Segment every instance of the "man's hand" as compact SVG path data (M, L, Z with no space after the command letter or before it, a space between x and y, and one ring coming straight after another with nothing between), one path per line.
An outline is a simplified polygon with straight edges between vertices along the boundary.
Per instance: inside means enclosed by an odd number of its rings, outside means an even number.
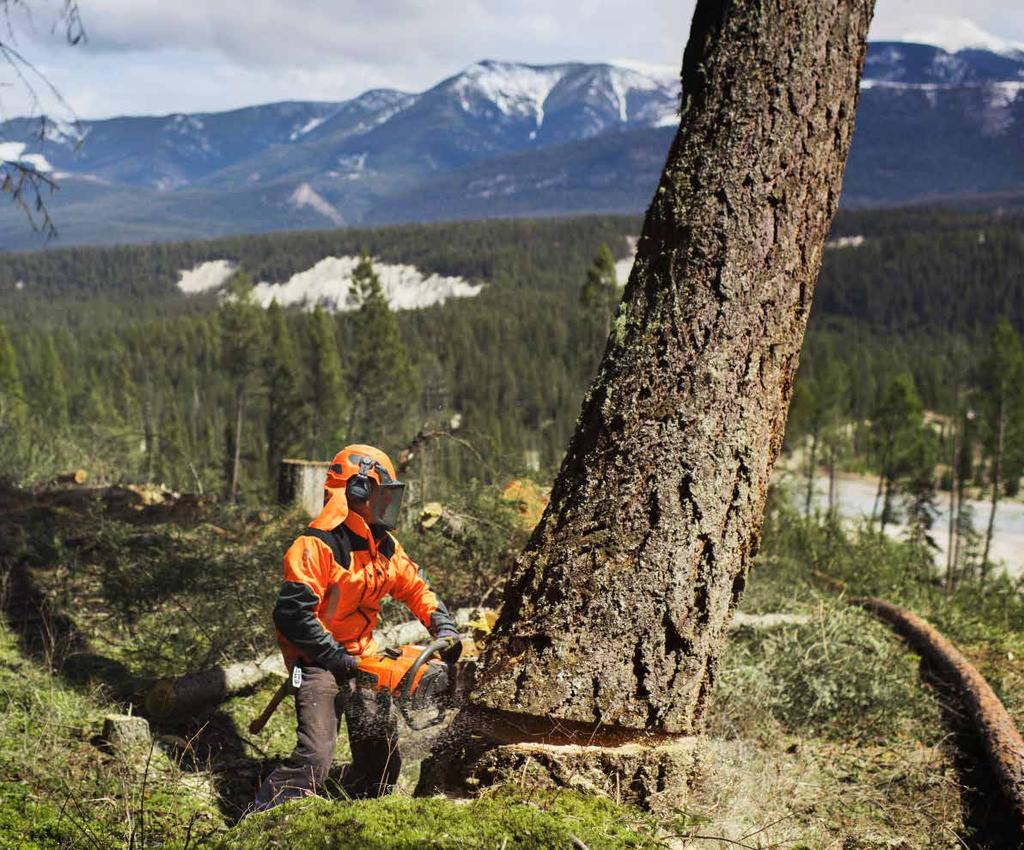
M448 647L440 652L441 659L450 665L456 663L461 655L462 651L462 647L461 638L458 631L453 627L448 625L440 626L435 638L439 640L444 639L450 642Z
M340 649L332 655L327 664L327 668L336 675L348 674L355 671L359 664L359 658L349 653L343 649Z

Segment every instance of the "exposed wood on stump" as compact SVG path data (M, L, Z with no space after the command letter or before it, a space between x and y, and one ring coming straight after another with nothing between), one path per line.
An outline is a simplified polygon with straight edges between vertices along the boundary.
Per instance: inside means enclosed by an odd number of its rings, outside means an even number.
M151 737L149 725L145 718L131 715L107 715L104 719L102 738L115 752L126 752L150 747Z
M588 394L544 515L506 587L502 615L484 654L473 703L477 711L514 712L556 722L688 734L699 728L729 618L758 543L769 476L780 448L796 367L825 240L836 207L852 128L873 0L700 0L684 56L682 120L638 243L636 260L597 376Z
M977 729L992 771L1010 809L1005 815L1016 824L1020 838L1024 841L1024 741L1004 706L981 674L940 632L909 610L877 598L864 598L850 601L871 612L892 626L939 674L942 679L954 687Z

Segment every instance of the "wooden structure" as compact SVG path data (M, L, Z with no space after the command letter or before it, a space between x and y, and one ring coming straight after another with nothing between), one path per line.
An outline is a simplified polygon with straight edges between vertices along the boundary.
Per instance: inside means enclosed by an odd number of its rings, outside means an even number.
M323 505L323 485L330 465L330 461L315 461L296 459L285 459L280 462L278 484L278 501L282 504L300 504L310 517L317 516Z

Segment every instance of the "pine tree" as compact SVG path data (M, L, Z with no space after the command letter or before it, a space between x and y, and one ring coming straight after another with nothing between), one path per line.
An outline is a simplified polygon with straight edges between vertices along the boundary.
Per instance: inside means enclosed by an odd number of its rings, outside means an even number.
M221 362L224 375L228 378L231 389L231 415L225 426L226 462L228 485L228 499L237 501L240 480L243 428L247 401L255 388L255 381L260 363L263 312L253 299L251 279L243 272L237 272L226 285L226 295L219 308L221 331Z
M0 422L9 428L17 428L24 420L26 413L25 396L13 344L4 325L0 324Z
M467 704L420 774L420 793L451 785L480 787L482 768L532 743L647 742L651 737L695 734L708 707L731 612L740 598L759 539L767 489L779 449L822 249L836 207L853 121L872 3L793 0L774 5L771 15L760 2L698 2L682 65L682 119L644 223L626 296L596 377L585 400L544 515L505 585L500 618L489 636ZM635 772L643 793L659 793L666 783L643 785L642 773L659 774L653 763ZM552 753L553 774L571 768ZM601 754L584 764L600 769Z
M317 305L309 319L308 373L310 377L306 389L307 405L312 414L307 417L306 441L308 457L331 457L348 437L344 427L348 401L346 394L341 359L338 351L333 320L321 307Z
M353 342L349 386L351 400L349 430L357 439L372 443L397 447L404 436L404 426L409 415L416 410L418 401L417 377L394 315L389 306L380 281L368 254L364 251L353 273L352 284L359 308L354 318Z
M602 243L590 266L587 271L585 280L580 291L580 302L593 322L603 329L604 339L608 335L612 318L615 313L621 298L621 293L617 281L614 257L606 243Z
M65 371L52 334L46 334L43 340L39 373L34 378L30 394L37 418L58 430L66 429L69 424L69 405Z
M281 459L301 445L302 427L306 416L301 392L302 376L296 345L281 308L275 300L269 307L267 313L267 341L263 359L264 381L267 393L267 405L264 430L267 449L266 455L268 475L272 481Z
M893 500L898 479L908 468L907 458L913 450L922 426L923 406L916 390L912 376L903 372L889 381L875 410L872 420L872 437L879 460L879 482L871 517L871 522L880 514L880 531L893 519Z
M1004 315L999 318L993 331L988 353L982 364L981 377L981 403L986 431L985 446L989 457L990 511L985 534L981 563L982 577L986 576L990 567L990 552L998 503L1005 485L1007 457L1016 455L1022 440L1021 417L1024 404L1021 382L1024 377L1024 352L1019 335Z

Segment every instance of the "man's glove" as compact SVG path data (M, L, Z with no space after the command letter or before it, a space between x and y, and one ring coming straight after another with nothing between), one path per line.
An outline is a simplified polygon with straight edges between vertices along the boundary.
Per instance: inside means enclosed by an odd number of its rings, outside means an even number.
M351 654L343 649L339 648L326 662L325 667L337 676L350 673L355 671L359 664L359 658Z
M461 655L462 649L461 637L457 629L452 626L446 624L441 626L434 637L438 640L445 639L449 640L449 646L440 652L440 656L445 663L452 665L456 663Z

